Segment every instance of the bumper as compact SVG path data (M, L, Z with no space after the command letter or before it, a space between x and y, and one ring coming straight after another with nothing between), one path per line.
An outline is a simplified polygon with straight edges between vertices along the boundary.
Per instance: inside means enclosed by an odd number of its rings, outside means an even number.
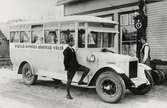
M130 79L133 84L133 85L131 86L136 88L143 84L150 85L150 83L147 79L143 78L133 78L131 79Z

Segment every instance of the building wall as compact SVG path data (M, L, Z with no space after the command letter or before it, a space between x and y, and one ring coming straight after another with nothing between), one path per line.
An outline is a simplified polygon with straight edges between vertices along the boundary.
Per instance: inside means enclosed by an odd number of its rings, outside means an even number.
M77 2L66 4L64 6L64 14L66 15L70 15L84 12L91 11L104 8L111 7L116 7L121 5L130 4L136 3L138 0L87 0L86 2L84 1Z
M166 8L167 4L167 1L165 0L166 1L154 3L150 4L148 4L147 9L148 20L147 37L149 43L151 47L151 55L152 59L160 59L167 60L167 6Z

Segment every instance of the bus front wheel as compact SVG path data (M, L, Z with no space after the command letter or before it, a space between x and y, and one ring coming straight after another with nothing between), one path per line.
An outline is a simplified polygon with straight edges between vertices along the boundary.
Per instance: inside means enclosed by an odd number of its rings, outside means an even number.
M125 89L125 84L122 78L117 74L113 72L107 71L109 72L105 72L101 74L98 78L96 82L96 91L99 96L103 101L111 103L114 103L119 101L124 97L126 88Z
M31 66L27 63L25 63L22 68L22 74L23 82L28 85L32 85L35 84L36 81L38 76L33 73Z

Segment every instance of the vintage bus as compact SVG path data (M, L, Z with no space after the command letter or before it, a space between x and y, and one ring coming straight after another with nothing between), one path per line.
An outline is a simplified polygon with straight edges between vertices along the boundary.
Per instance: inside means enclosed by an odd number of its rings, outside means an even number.
M71 85L92 88L96 88L96 92L103 101L108 102L118 102L125 94L127 88L135 94L145 94L151 89L152 85L152 78L148 72L152 69L147 66L139 63L137 57L131 57L127 55L122 55L115 52L114 50L116 46L115 40L119 33L116 27L118 23L109 19L102 18L90 16L68 16L61 19L52 21L45 21L23 22L11 25L10 30L10 55L13 65L13 69L17 70L18 74L22 74L24 83L30 85L35 83L38 77L36 76L43 76L60 80L64 82L68 81L66 77L67 77L63 62L64 57L63 54L63 50L68 46L67 42L68 38L72 35L75 40L75 47L78 62L83 65L89 67L90 71L84 80L88 85L79 85L77 84L83 72L76 72Z

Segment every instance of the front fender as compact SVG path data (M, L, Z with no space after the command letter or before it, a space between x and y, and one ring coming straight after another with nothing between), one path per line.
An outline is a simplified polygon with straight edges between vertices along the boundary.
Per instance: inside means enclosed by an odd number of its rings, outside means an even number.
M102 66L102 64L99 66L98 67L96 70L95 69L93 74L90 74L89 79L90 77L89 85L94 85L95 84L94 81L96 81L96 80L101 73L102 73L107 69L111 69L117 73L118 74L124 74L125 72L119 67L114 64L103 64Z
M112 68L116 73L120 74L124 74L125 73L124 70L117 66L118 65L112 64L104 64L100 66L100 69L105 67L110 68Z
M151 67L148 66L144 64L140 63L139 62L138 66L146 70L151 70Z
M36 74L37 74L37 72L34 67L32 63L27 61L24 61L20 62L18 67L17 70L18 74L22 74L20 72L22 71L20 70L25 63L28 63L29 64L31 68L33 73Z
M148 66L144 64L140 63L138 65L138 77L142 78L146 78L145 74L145 70L150 70L152 69Z

